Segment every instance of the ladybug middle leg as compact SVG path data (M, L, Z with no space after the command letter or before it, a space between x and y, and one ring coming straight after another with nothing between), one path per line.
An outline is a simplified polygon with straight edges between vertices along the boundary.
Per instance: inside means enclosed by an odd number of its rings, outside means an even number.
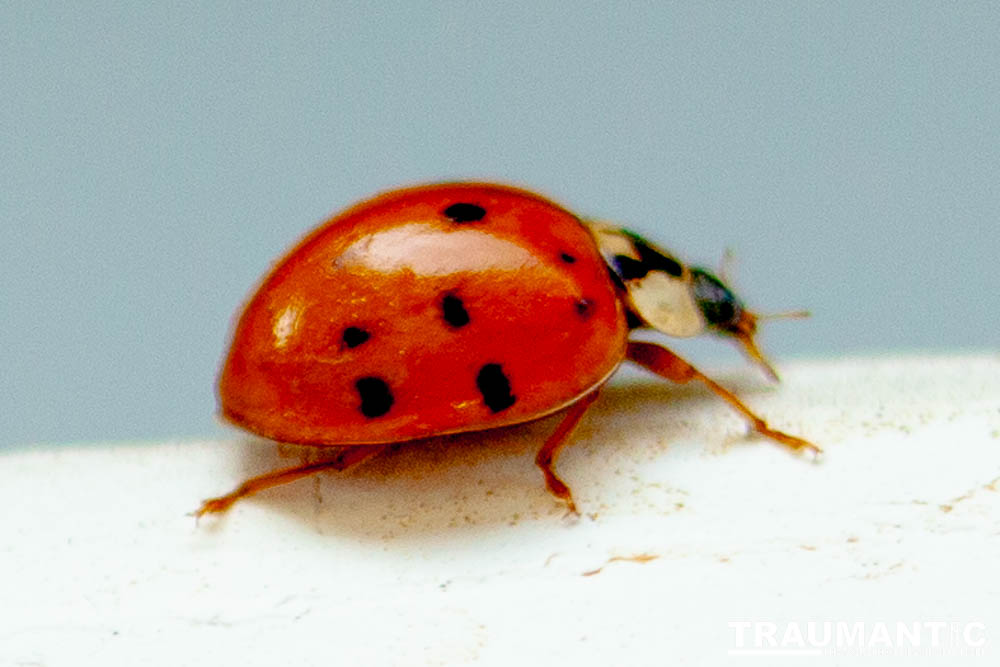
M745 417L751 428L758 433L794 450L799 451L807 449L818 455L822 450L817 446L805 440L769 427L764 420L751 411L739 398L668 349L656 344L644 342L629 342L626 351L626 358L671 381L681 384L694 380L700 381Z
M247 497L266 489L288 483L324 470L336 470L340 471L366 460L392 446L392 445L343 446L339 453L331 459L277 470L248 479L231 492L225 495L203 501L201 506L193 515L199 518L206 514L224 512L239 499Z
M581 398L568 409L562 420L537 453L535 462L544 474L547 488L553 495L565 502L570 512L576 514L578 513L569 488L556 474L553 469L556 456L582 418L588 407L598 398L599 388Z

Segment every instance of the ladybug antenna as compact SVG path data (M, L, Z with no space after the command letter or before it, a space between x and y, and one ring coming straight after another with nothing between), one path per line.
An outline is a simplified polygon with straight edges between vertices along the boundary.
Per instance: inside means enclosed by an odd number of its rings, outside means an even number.
M720 260L719 265L719 276L724 283L730 283L738 266L738 260L734 250L730 247L726 247Z
M795 311L788 311L776 313L762 314L755 315L757 321L768 321L788 319L803 319L811 317L811 312L804 310L799 310Z

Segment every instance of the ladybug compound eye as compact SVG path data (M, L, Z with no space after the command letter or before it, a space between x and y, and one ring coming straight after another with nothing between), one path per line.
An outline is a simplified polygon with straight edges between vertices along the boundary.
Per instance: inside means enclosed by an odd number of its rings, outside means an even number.
M725 331L736 325L740 318L744 309L742 304L728 288L716 277L704 269L698 268L691 269L693 295L708 325Z

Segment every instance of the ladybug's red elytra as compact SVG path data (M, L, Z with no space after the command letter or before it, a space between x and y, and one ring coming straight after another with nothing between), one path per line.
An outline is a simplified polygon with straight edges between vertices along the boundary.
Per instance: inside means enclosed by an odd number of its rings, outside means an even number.
M344 469L398 443L444 434L482 430L526 422L563 410L565 415L535 457L550 492L575 510L570 490L553 470L556 455L614 370L626 359L677 383L699 380L740 412L754 431L796 450L819 448L804 440L770 428L735 396L663 346L629 339L630 330L653 329L671 336L687 337L709 332L732 338L774 378L774 374L754 342L757 321L722 281L705 269L692 267L627 230L582 219L538 195L512 187L482 183L444 183L390 191L353 206L313 230L272 269L243 309L218 381L221 416L248 431L282 442L336 448L329 460L276 471L248 480L230 494L206 501L196 514L222 512L238 499L324 469Z

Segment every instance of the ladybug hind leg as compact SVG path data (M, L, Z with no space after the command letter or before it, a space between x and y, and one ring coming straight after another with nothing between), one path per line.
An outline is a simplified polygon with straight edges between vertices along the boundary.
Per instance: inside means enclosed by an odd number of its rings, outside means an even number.
M248 479L231 492L222 496L206 500L194 514L198 518L206 514L225 512L238 500L255 494L266 489L288 483L324 470L343 470L364 461L392 445L365 445L363 446L345 446L331 459L276 470Z
M764 420L751 411L739 398L668 349L656 344L644 342L628 342L626 356L629 360L675 383L682 384L694 380L700 381L726 402L744 417L752 429L761 435L797 451L810 450L815 454L820 454L822 449L810 442L769 427Z

